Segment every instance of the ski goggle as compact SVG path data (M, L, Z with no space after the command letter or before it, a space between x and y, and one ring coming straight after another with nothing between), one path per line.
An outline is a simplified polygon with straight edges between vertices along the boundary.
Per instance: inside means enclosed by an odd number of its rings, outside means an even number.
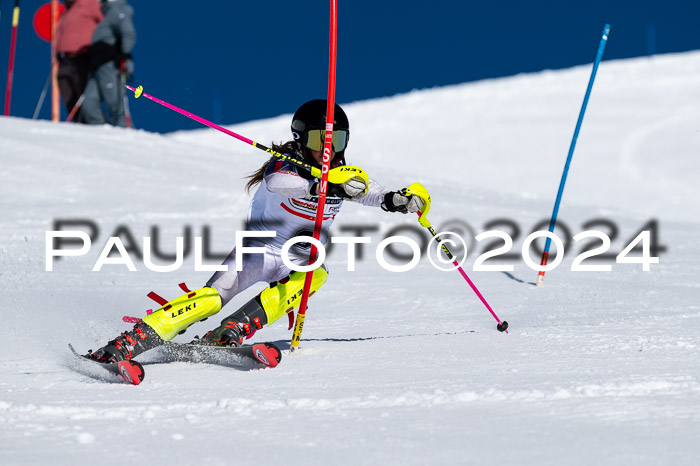
M324 146L325 130L316 129L310 130L305 133L305 141L303 141L303 145L311 150L321 152ZM345 150L349 137L349 132L346 130L334 130L332 134L332 142L333 150L337 153Z

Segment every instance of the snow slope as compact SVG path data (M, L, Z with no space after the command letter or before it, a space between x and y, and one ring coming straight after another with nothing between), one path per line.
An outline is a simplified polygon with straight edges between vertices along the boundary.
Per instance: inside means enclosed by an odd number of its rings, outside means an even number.
M532 286L537 274L516 258L514 272L471 272L482 245L472 239L494 219L509 219L523 230L513 246L516 253L533 225L549 216L591 66L427 90L344 106L353 126L348 158L392 189L420 180L432 193L431 220L438 230L467 222L473 231L465 268L500 317L511 322L510 335L497 333L493 319L459 275L438 272L424 259L409 273L383 271L372 258L377 244L394 226L416 226L415 219L346 204L334 228L338 235L355 223L378 227L355 272L347 272L345 252L339 248L328 257L332 277L311 301L300 353L286 355L275 370L240 372L221 367L183 363L157 364L157 357L145 355L147 378L139 387L96 381L71 370L67 341L83 349L96 348L126 328L122 315L142 315L154 305L145 296L151 289L170 299L178 294L177 282L200 286L210 274L195 271L191 254L177 273L152 273L137 259L135 273L115 264L90 272L107 238L122 226L140 244L142 236L157 236L167 253L189 225L194 237L211 228L212 251L228 253L248 209L243 176L262 164L265 154L210 129L168 135L3 118L0 122L0 265L2 328L0 360L0 462L4 464L112 464L116 461L179 464L599 464L696 464L700 431L700 276L698 236L700 229L700 52L602 63L580 137L559 216L576 235L587 221L604 218L620 229L610 251L616 254L650 219L657 219L660 244L667 247L649 273L632 264L612 264L612 272L570 272L579 244L546 279L543 289ZM56 260L53 272L45 272L45 235L57 219L91 220L100 230L89 255ZM290 114L236 126L231 129L262 143L287 140ZM254 337L289 348L286 323L280 322ZM212 327L212 318L176 338L184 342ZM227 307L230 312L261 289L255 286ZM156 104L139 99L131 108Z

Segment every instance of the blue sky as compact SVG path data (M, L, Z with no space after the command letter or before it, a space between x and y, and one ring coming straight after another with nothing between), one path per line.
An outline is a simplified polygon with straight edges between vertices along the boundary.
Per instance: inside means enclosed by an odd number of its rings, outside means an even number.
M700 49L700 1L584 1L476 2L392 0L339 0L337 101L341 103L396 94L412 90L547 69L564 68L593 61L604 24L610 22L612 30L603 60ZM159 2L132 0L138 37L134 54L137 68L132 84L142 84L148 93L223 125L293 112L299 104L312 98L325 98L327 85L329 1L325 0L246 2ZM50 46L37 37L32 26L33 13L46 1L20 1L21 8L11 115L31 118L49 70ZM199 127L195 122L151 102L130 101L135 127L161 132ZM13 1L2 0L0 24L0 73L4 98ZM48 100L39 118L50 118Z

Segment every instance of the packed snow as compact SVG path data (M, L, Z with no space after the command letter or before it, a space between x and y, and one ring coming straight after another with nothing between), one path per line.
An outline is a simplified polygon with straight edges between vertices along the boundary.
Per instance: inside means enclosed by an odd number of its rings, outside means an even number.
M300 351L291 354L286 320L256 334L253 341L273 341L285 351L278 368L244 372L208 364L164 363L148 353L142 356L147 377L139 387L76 373L67 342L82 350L95 349L128 328L121 316L141 316L156 305L145 296L151 289L170 300L179 295L178 283L201 287L211 273L195 271L192 253L177 272L154 273L134 254L135 272L107 263L98 273L92 270L110 235L142 250L142 237L158 238L160 251L173 254L176 236L210 237L209 251L226 255L243 226L250 197L244 190L245 176L265 162L266 154L211 129L166 134L8 118L0 119L0 204L0 283L3 302L0 365L0 462L4 464L112 464L131 460L144 464L492 464L544 465L697 464L700 433L700 245L700 52L601 63L575 153L559 216L573 235L592 228L612 236L611 258L583 263L612 265L612 272L571 272L571 265L584 246L571 240L564 261L535 288L536 273L519 257L522 242L535 225L549 218L590 71L590 65L414 92L376 100L343 104L353 128L347 158L392 190L420 180L433 196L429 217L436 229L461 232L470 248L464 268L499 317L511 323L508 335L496 331L496 322L459 274L438 272L425 257L409 272L393 273L380 268L374 257L376 246L392 229L418 240L416 218L346 203L332 233L348 237L356 224L374 228L353 273L347 270L347 251L338 245L329 255L330 279L310 301ZM99 229L88 255L55 259L52 272L46 271L46 234L58 221L92 221ZM514 264L513 272L473 272L474 261L492 239L477 243L473 236L491 228L513 236L513 258L489 260L488 265ZM615 263L615 256L653 219L660 260L644 273L641 264ZM233 131L265 144L289 139L290 114L230 127ZM262 289L261 283L238 297L216 317L196 325L175 340L185 342L209 329ZM141 99L131 102L132 111L155 103ZM158 89L144 83L145 91L158 97Z

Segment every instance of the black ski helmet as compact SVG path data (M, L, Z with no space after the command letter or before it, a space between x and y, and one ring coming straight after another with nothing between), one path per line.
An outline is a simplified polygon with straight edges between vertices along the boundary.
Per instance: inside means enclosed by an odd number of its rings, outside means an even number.
M308 162L314 165L318 165L310 153L310 130L312 136L318 135L312 130L320 130L324 131L326 126L326 117L327 101L324 99L315 99L302 104L296 111L293 117L291 125L291 129L297 148ZM331 163L334 164L338 161L344 160L344 153L349 137L349 121L343 109L337 104L335 104L334 113L334 145L335 155ZM322 151L322 147L315 147L314 150ZM336 144L342 144L341 148L336 147Z

